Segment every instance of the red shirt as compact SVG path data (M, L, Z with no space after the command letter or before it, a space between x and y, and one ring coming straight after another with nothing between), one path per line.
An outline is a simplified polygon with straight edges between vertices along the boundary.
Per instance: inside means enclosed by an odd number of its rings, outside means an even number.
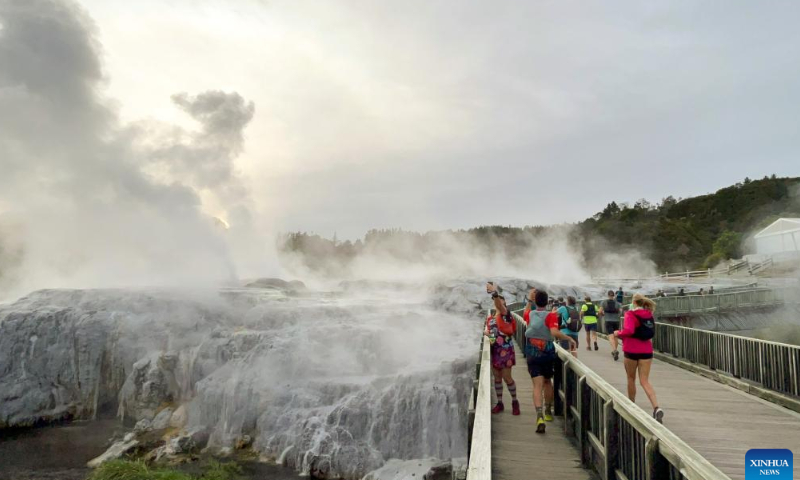
M486 326L489 328L489 322L495 317L498 329L501 334L508 336L515 335L517 327L515 319L509 310L505 316L499 314L499 313L494 316L487 316Z
M545 326L549 329L553 328L558 329L560 324L559 317L556 312L549 312L544 319ZM527 340L529 344L538 349L544 351L549 350L548 344L553 342L535 338L528 338ZM526 312L523 317L528 325L530 322L530 312Z
M554 312L549 312L545 319L545 326L548 328L554 328L558 329L560 324L558 314ZM530 325L530 310L523 313L523 318L526 324Z

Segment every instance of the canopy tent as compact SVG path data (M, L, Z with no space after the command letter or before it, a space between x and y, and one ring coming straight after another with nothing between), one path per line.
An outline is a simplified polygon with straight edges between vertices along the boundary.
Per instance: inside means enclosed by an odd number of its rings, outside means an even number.
M780 218L767 227L756 234L755 237L756 250L759 255L772 255L793 252L800 252L800 218Z

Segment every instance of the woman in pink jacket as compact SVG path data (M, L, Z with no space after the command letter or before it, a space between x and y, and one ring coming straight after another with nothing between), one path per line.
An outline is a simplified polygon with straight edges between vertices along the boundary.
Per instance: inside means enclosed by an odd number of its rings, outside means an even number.
M659 423L663 423L664 411L659 407L655 391L649 380L653 354L652 340L655 330L655 321L653 315L655 304L652 300L638 293L633 296L631 309L625 313L622 330L616 330L610 340L616 354L618 338L623 340L624 365L627 375L627 389L630 400L635 402L636 390L636 377L638 371L639 381L653 407L653 416Z

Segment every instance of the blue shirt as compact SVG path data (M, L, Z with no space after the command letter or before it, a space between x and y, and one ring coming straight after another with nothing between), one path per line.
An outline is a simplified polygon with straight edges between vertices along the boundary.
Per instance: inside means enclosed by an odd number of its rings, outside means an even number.
M565 334L575 336L577 336L577 333L570 330L564 325L568 322L570 318L568 310L566 306L562 306L558 308L557 312L559 316L561 327L560 331Z

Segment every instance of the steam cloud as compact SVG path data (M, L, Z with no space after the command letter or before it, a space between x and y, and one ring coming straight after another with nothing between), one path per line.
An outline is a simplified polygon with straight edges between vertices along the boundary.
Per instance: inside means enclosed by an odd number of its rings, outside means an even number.
M254 246L257 238L249 195L234 169L234 160L244 147L243 132L255 113L254 105L235 92L209 91L194 95L178 92L171 100L200 124L196 132L175 126L141 123L130 126L121 122L112 102L101 94L104 79L95 24L77 4L60 0L3 0L0 4L0 222L0 281L24 290L44 286L84 286L217 281L237 276L236 261L231 255L230 243L247 243L249 247L241 250L266 256ZM228 232L205 211L206 201L219 207L231 227Z
M553 227L536 227L507 239L488 231L479 234L472 232L433 232L423 235L406 232L392 232L377 235L369 240L351 256L340 255L312 242L293 249L285 244L281 251L281 259L285 269L306 279L313 278L318 280L347 278L356 279L415 281L444 281L459 277L471 278L478 277L492 278L502 276L545 280L556 284L569 285L589 283L593 274L609 278L640 278L655 275L655 264L641 251L629 248L617 251L602 238L581 238L573 226L562 225Z

